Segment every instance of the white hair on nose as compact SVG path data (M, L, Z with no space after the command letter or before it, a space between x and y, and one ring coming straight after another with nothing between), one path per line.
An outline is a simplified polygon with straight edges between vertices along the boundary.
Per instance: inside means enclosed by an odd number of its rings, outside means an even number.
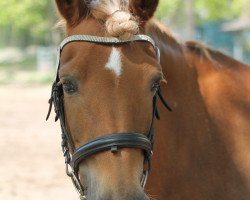
M109 35L114 37L129 38L139 32L139 26L137 20L132 15L129 11L129 4L128 0L93 0L89 2L89 3L91 10L91 14L97 19L99 19L105 21L105 24L106 30Z

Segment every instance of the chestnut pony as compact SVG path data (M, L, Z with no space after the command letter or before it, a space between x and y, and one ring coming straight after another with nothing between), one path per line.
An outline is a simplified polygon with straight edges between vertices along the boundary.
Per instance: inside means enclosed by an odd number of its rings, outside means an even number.
M202 200L206 199L235 200L243 200L250 199L250 133L250 69L228 57L192 42L182 45L175 40L166 28L156 21L150 20L158 6L158 0L56 0L56 4L61 15L65 21L66 40L60 45L57 77L53 87L50 103L54 103L56 113L61 123L64 155L66 159L67 171L78 191L81 199L96 200L146 200L150 199L165 200ZM148 169L154 144L154 154L149 179L144 192ZM161 95L167 97L173 109L172 114L164 108L170 109ZM155 138L153 138L154 117L160 117L160 121L155 121ZM158 56L157 45L161 53L160 64L157 60ZM163 103L156 104L158 95Z

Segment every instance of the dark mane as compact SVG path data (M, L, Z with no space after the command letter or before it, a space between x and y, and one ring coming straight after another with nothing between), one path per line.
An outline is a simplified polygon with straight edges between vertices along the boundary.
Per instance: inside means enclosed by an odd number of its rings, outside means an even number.
M209 47L202 43L197 41L186 41L184 45L187 49L198 56L202 59L206 59L212 62L216 63L220 65L230 66L242 65L242 63L235 59L225 54L220 51L209 48Z

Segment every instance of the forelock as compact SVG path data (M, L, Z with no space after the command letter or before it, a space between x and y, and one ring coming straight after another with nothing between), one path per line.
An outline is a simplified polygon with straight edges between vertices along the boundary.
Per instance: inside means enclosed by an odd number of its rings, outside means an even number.
M136 19L130 12L129 9L129 1L127 0L92 0L88 1L89 6L91 15L95 18L104 22L106 31L109 35L115 37L128 38L138 33L139 31L139 24Z

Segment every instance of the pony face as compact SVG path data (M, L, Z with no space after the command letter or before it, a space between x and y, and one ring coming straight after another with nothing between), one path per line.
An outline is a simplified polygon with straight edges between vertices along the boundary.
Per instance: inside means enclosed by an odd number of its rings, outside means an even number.
M140 133L147 135L151 125L153 113L152 100L160 84L164 80L161 68L158 62L154 47L147 42L135 42L113 45L106 45L87 42L76 42L67 44L61 53L59 73L59 82L62 86L64 95L64 107L66 127L75 148L79 147L96 138L113 133ZM66 35L89 35L105 37L114 37L127 39L139 33L143 33L143 25L152 15L156 7L143 0L141 4L125 1L83 1L74 0L70 1L56 1L59 11L66 21ZM148 199L140 183L144 166L144 155L142 150L138 148L121 148L114 155L109 151L103 151L90 156L81 162L79 169L82 184L86 190L87 200L116 199L137 199L144 200ZM147 16L143 12L143 17L135 14L142 8L149 11Z

